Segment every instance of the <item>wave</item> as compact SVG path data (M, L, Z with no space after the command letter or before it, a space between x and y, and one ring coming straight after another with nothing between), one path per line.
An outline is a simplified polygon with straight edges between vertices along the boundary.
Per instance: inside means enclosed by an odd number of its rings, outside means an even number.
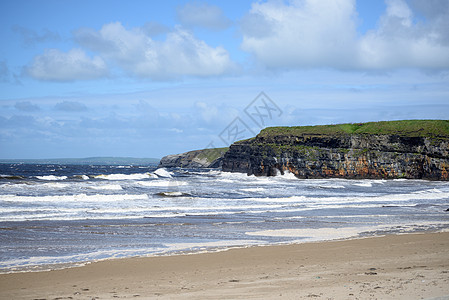
M121 190L123 189L121 185L113 184L108 184L106 185L93 185L88 187L89 189L98 190Z
M183 186L188 184L187 182L175 180L153 180L151 181L138 181L137 184L148 187L170 187Z
M292 173L288 171L284 171L284 174L282 175L280 174L275 177L279 178L293 180L298 180L298 178Z
M259 202L271 202L312 203L326 204L367 202L402 202L416 200L436 200L449 199L449 192L443 191L436 189L428 189L430 190L419 191L406 194L391 194L375 196L342 196L320 197L300 196L296 196L272 198L267 197L263 198L243 198L240 200Z
M18 258L6 260L0 262L0 268L6 268L14 271L23 269L28 271L26 267L32 267L32 270L36 269L36 266L47 266L46 270L53 270L59 268L53 268L61 264L61 268L68 267L62 264L71 264L82 263L82 265L92 261L99 261L107 259L126 257L149 255L155 252L161 252L167 248L162 247L160 248L155 248L147 249L149 248L109 250L99 250L90 252L71 255L49 256L36 256L28 258Z
M137 173L135 174L111 174L105 175L103 174L94 176L94 178L108 180L137 180L153 178L156 177L150 173Z
M25 177L17 175L6 175L0 174L0 179L13 180L20 180L25 179Z
M190 196L189 194L177 191L172 191L170 192L162 192L156 193L156 195L166 197L175 197Z
M46 183L35 185L38 187L43 187L53 189L63 189L67 188L71 186L72 185L68 183L54 182L48 182L50 183ZM28 185L29 187L34 188L36 187L33 185Z
M173 173L169 172L164 168L160 168L155 171L154 170L154 174L160 177L172 178L170 177L172 177Z
M221 179L224 182L237 183L242 184L242 183L246 184L255 185L275 185L279 184L279 181L276 181L275 177L258 177L254 175L247 176L249 175L244 174L244 176L240 176L236 178L232 178L232 176L222 176L225 178ZM285 181L282 183L286 183Z
M65 180L69 177L65 176L60 176L50 175L47 175L43 176L35 176L35 178L42 180L54 181Z
M91 195L83 194L69 195L47 196L20 196L14 195L8 194L10 195L0 195L0 201L11 202L60 202L58 203L67 202L106 202L120 201L131 200L148 200L149 198L147 194L119 194L109 195L99 194Z
M215 206L211 207L205 206L194 207L186 206L154 207L146 207L142 205L135 206L130 202L131 207L123 207L122 205L115 207L110 207L110 202L107 202L108 207L86 206L80 208L43 207L38 208L30 207L22 209L10 207L0 208L0 221L25 221L48 220L56 220L111 219L152 218L164 218L194 216L210 216L231 215L245 212L255 214L269 212L282 212L283 205L253 205Z
M346 188L345 186L341 185L317 185L316 188L325 189L342 189Z
M265 188L258 187L254 188L246 188L240 189L241 191L250 192L265 192L268 190Z
M372 183L370 182L363 182L361 183L353 183L354 186L365 187L372 187Z

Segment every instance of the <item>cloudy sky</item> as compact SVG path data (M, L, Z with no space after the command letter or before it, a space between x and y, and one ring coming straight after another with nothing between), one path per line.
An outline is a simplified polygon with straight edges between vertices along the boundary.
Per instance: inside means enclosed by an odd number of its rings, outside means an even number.
M449 119L449 0L344 0L202 1L34 0L0 1L0 158L39 158L107 156L155 157L213 146L222 147L238 139L252 136L265 126L288 125L308 125L407 119Z

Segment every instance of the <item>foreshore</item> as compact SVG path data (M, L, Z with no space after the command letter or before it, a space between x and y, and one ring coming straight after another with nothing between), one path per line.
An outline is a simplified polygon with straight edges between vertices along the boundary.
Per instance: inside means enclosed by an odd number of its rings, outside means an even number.
M439 233L409 234L339 241L333 241L275 246L261 246L210 253L154 257L118 259L92 263L85 266L53 271L0 274L0 299L115 299L119 298L148 299L308 299L449 299L449 231Z

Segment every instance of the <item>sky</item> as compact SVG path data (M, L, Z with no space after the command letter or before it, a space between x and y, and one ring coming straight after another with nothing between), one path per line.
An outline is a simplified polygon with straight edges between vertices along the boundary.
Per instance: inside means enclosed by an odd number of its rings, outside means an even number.
M373 121L412 119L449 119L449 0L313 0L223 1L63 0L0 0L0 159L89 157L101 156L156 157L198 149L227 146L237 140L253 136L266 126L288 126L368 122Z

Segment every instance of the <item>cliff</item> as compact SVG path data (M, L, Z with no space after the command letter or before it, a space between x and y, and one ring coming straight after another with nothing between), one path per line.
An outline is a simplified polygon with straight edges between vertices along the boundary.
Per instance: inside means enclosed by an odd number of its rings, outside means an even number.
M242 172L259 176L270 176L289 171L299 178L327 178L331 177L344 178L399 178L441 180L449 180L449 121L443 120L412 120L406 121L373 122L360 124L349 124L314 126L288 127L273 127L262 130L256 137L234 143L224 155L222 166L223 171Z
M221 164L224 153L228 150L228 146L224 148L214 148L199 150L190 151L185 153L169 155L162 158L160 162L159 167L169 167L192 168L216 168L221 167Z

